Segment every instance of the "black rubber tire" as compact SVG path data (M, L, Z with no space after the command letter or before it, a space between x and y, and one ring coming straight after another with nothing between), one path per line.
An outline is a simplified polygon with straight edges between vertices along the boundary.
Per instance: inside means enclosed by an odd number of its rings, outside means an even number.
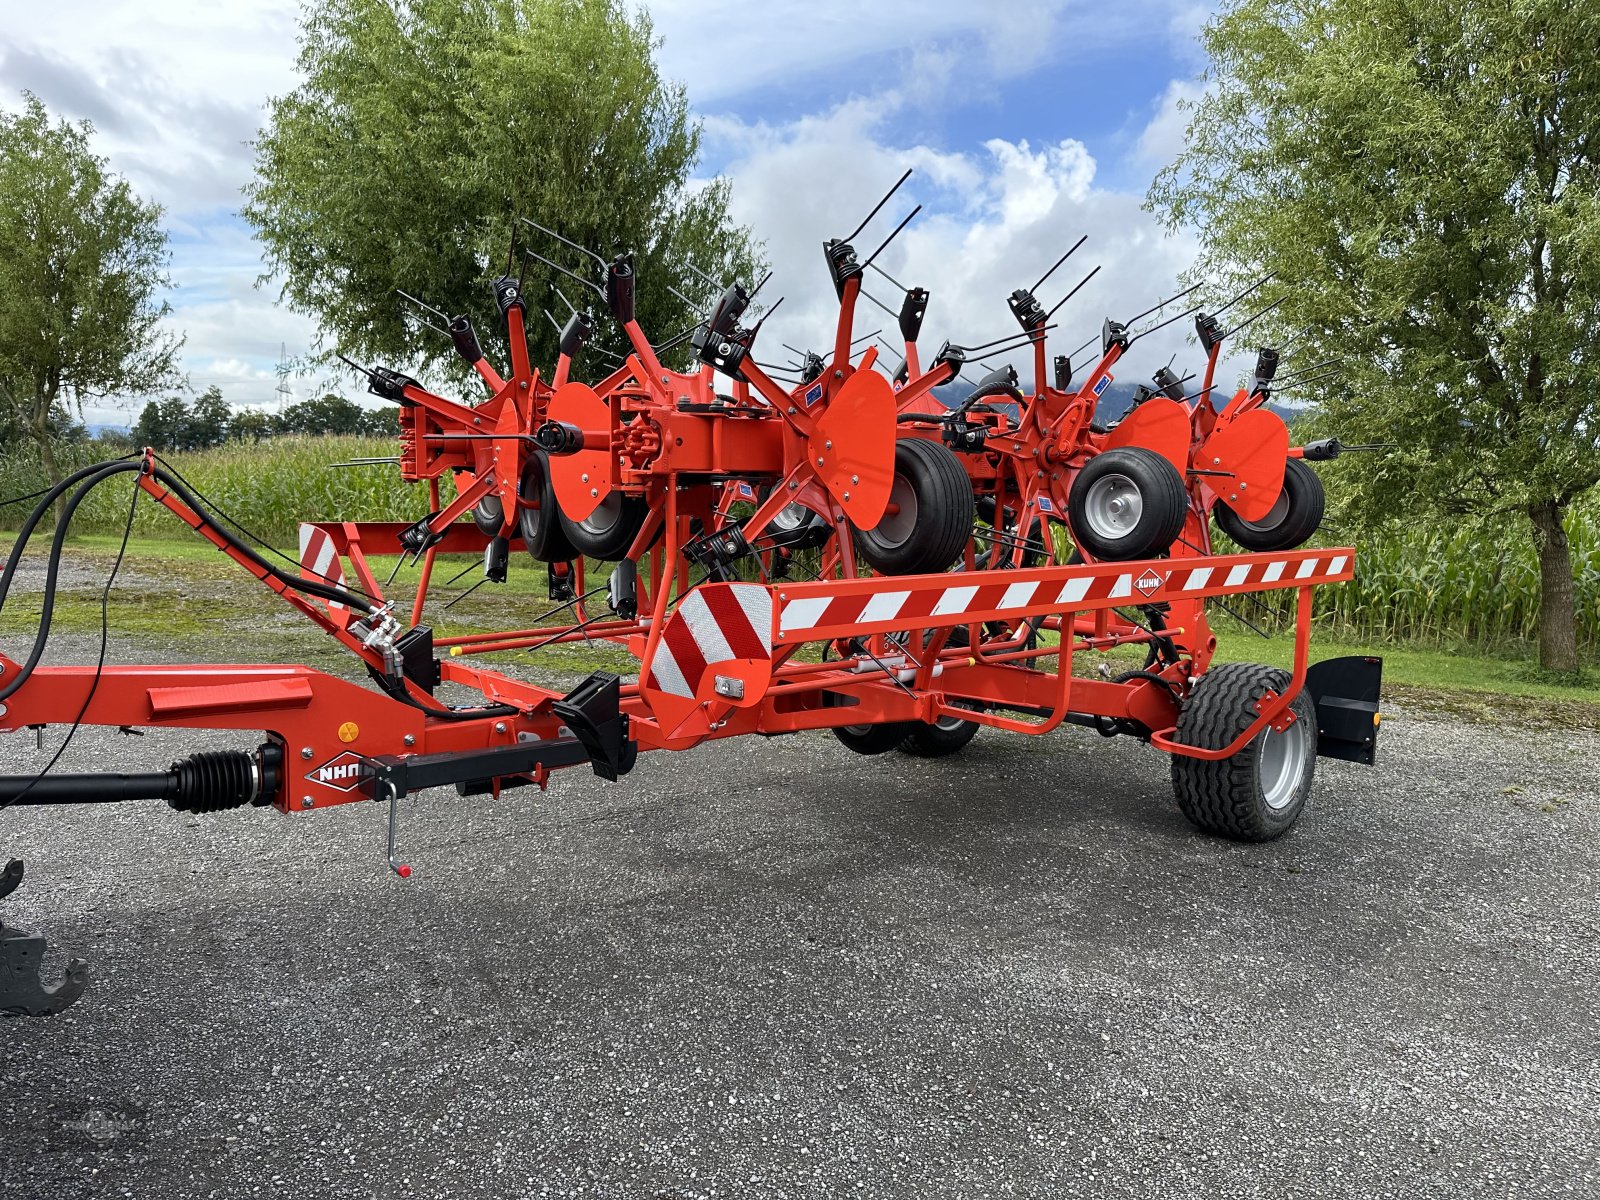
M887 753L901 745L919 722L890 722L888 723L832 727L831 732L845 747L856 753L871 756ZM843 706L843 698L836 693L824 692L823 701L825 707Z
M1174 794L1181 812L1200 830L1237 841L1260 842L1275 839L1289 830L1300 817L1310 793L1316 761L1317 725L1314 701L1304 688L1292 703L1304 751L1299 775L1292 792L1270 805L1262 781L1262 751L1268 737L1292 737L1294 727L1282 735L1264 732L1231 757L1213 762L1173 754L1171 770ZM1233 663L1212 667L1197 683L1177 722L1176 741L1210 750L1225 747L1259 717L1255 704L1268 689L1280 692L1289 684L1289 672L1257 664Z
M518 530L531 556L537 561L549 563L571 560L577 556L575 550L566 538L558 504L549 475L547 459L541 450L527 455L519 485L519 498L537 500L538 508L519 506Z
M970 743L981 727L977 722L950 718L940 723L914 722L911 730L898 745L899 750L912 756L924 758L939 758L957 753Z
M1083 467L1073 481L1068 498L1069 522L1075 541L1098 561L1129 561L1166 554L1183 529L1188 507L1188 497L1182 475L1167 459L1143 447L1119 447L1098 454ZM1099 504L1097 492L1113 485L1114 476L1136 491L1142 507L1138 518L1127 531L1116 535L1096 526L1091 519L1091 507Z
M970 477L952 451L943 444L920 438L903 438L896 442L894 488L904 496L908 494L915 506L908 525L897 529L892 526L905 512L886 517L873 530L855 530L857 552L874 570L886 576L943 572L960 559L973 531L975 507Z
M649 514L649 507L645 498L613 492L609 495L599 508L583 522L574 522L562 513L561 522L564 536L578 552L591 559L614 562L624 558Z
M503 523L503 505L497 495L487 495L480 500L472 510L472 518L479 531L490 537L499 536Z
M1286 459L1282 493L1272 512L1260 522L1246 521L1231 510L1224 501L1218 500L1214 510L1218 526L1231 539L1244 549L1254 551L1278 551L1296 548L1305 543L1319 528L1325 512L1325 492L1319 475L1300 459Z

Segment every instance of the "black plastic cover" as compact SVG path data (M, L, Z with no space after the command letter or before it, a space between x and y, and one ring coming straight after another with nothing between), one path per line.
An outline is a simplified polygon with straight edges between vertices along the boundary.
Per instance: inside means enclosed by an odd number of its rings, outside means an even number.
M1315 701L1318 725L1318 755L1373 766L1379 729L1382 658L1374 656L1346 656L1321 661L1308 667L1304 685Z

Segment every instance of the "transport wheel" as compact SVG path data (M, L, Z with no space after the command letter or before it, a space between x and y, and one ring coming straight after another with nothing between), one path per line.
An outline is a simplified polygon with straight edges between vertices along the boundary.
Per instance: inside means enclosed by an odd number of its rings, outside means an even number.
M498 496L488 495L481 499L472 511L472 518L477 528L487 536L494 537L500 533L503 523L503 506Z
M1299 547L1317 531L1325 512L1325 493L1319 475L1301 459L1286 459L1283 487L1270 512L1258 522L1247 521L1235 513L1220 499L1214 507L1217 523L1226 535L1244 549L1256 551L1280 551Z
M565 535L545 456L541 451L528 454L519 483L518 493L521 499L537 505L537 507L519 506L518 528L526 547L535 560L543 562L561 562L570 560L577 555Z
M858 551L870 566L884 576L943 572L960 558L973 530L975 510L970 478L953 452L940 443L914 437L897 441L890 503L892 507L874 529L854 532Z
M958 753L973 739L981 726L976 722L946 715L934 723L914 722L910 731L898 745L898 749L913 756L925 758L936 758ZM967 707L968 702L958 702L958 706Z
M588 517L581 521L572 521L562 514L560 520L565 537L578 552L589 558L604 561L617 561L625 557L650 511L645 498L612 491Z
M1317 743L1317 723L1314 701L1304 688L1290 706L1297 719L1281 734L1268 727L1231 757L1214 762L1172 755L1173 791L1182 812L1198 829L1235 840L1257 842L1275 839L1293 826L1305 806L1313 780ZM1185 744L1215 750L1227 745L1257 718L1256 701L1268 690L1281 691L1291 680L1286 671L1257 664L1233 663L1212 667L1198 682L1178 721L1175 738Z
M1165 553L1182 531L1188 503L1183 477L1169 461L1152 451L1141 447L1119 447L1096 455L1077 473L1068 496L1069 520L1075 540L1099 561L1129 561Z
M894 749L907 739L913 728L922 722L889 722L891 723L836 726L830 731L844 746L856 753L864 755L880 755ZM824 707L842 706L845 700L836 693L825 692L823 698Z

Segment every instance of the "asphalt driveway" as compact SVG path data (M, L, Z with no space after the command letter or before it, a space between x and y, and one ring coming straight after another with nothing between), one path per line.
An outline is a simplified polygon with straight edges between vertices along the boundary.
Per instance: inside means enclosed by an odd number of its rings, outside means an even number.
M409 882L385 870L382 810L370 804L296 817L254 810L195 818L152 806L0 812L0 854L26 858L30 877L3 915L91 961L92 991L61 1018L0 1021L0 1191L9 1196L589 1196L649 1198L823 1196L1568 1196L1600 1192L1600 904L1600 734L1489 725L1399 708L1386 723L1379 769L1322 763L1314 804L1293 834L1269 846L1239 846L1195 835L1172 805L1163 755L1079 729L1035 742L987 731L958 759L856 758L823 733L650 755L620 785L565 771L546 795L408 800L402 830ZM84 734L60 769L145 769L198 748L197 740L163 733L136 740L96 731ZM0 742L0 770L37 769L30 735Z

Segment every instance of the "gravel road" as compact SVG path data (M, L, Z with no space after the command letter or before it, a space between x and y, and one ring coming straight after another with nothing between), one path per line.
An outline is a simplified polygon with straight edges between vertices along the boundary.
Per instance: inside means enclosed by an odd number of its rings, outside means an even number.
M1172 805L1163 755L1079 729L1035 742L986 732L958 759L855 758L824 733L648 755L621 785L566 771L546 795L408 800L401 834L413 878L394 879L383 865L383 812L370 804L292 817L260 810L195 818L154 806L0 813L0 854L26 858L29 881L3 905L7 920L40 933L91 962L91 992L63 1017L0 1022L0 1194L21 1197L461 1196L726 1197L1382 1197L1593 1196L1600 1192L1600 969L1596 960L1600 734L1491 725L1400 707L1386 720L1379 769L1322 762L1313 806L1289 837L1268 846L1239 846L1195 835ZM217 740L157 733L139 740L85 732L59 769L147 769ZM0 771L37 769L31 734L0 741Z

